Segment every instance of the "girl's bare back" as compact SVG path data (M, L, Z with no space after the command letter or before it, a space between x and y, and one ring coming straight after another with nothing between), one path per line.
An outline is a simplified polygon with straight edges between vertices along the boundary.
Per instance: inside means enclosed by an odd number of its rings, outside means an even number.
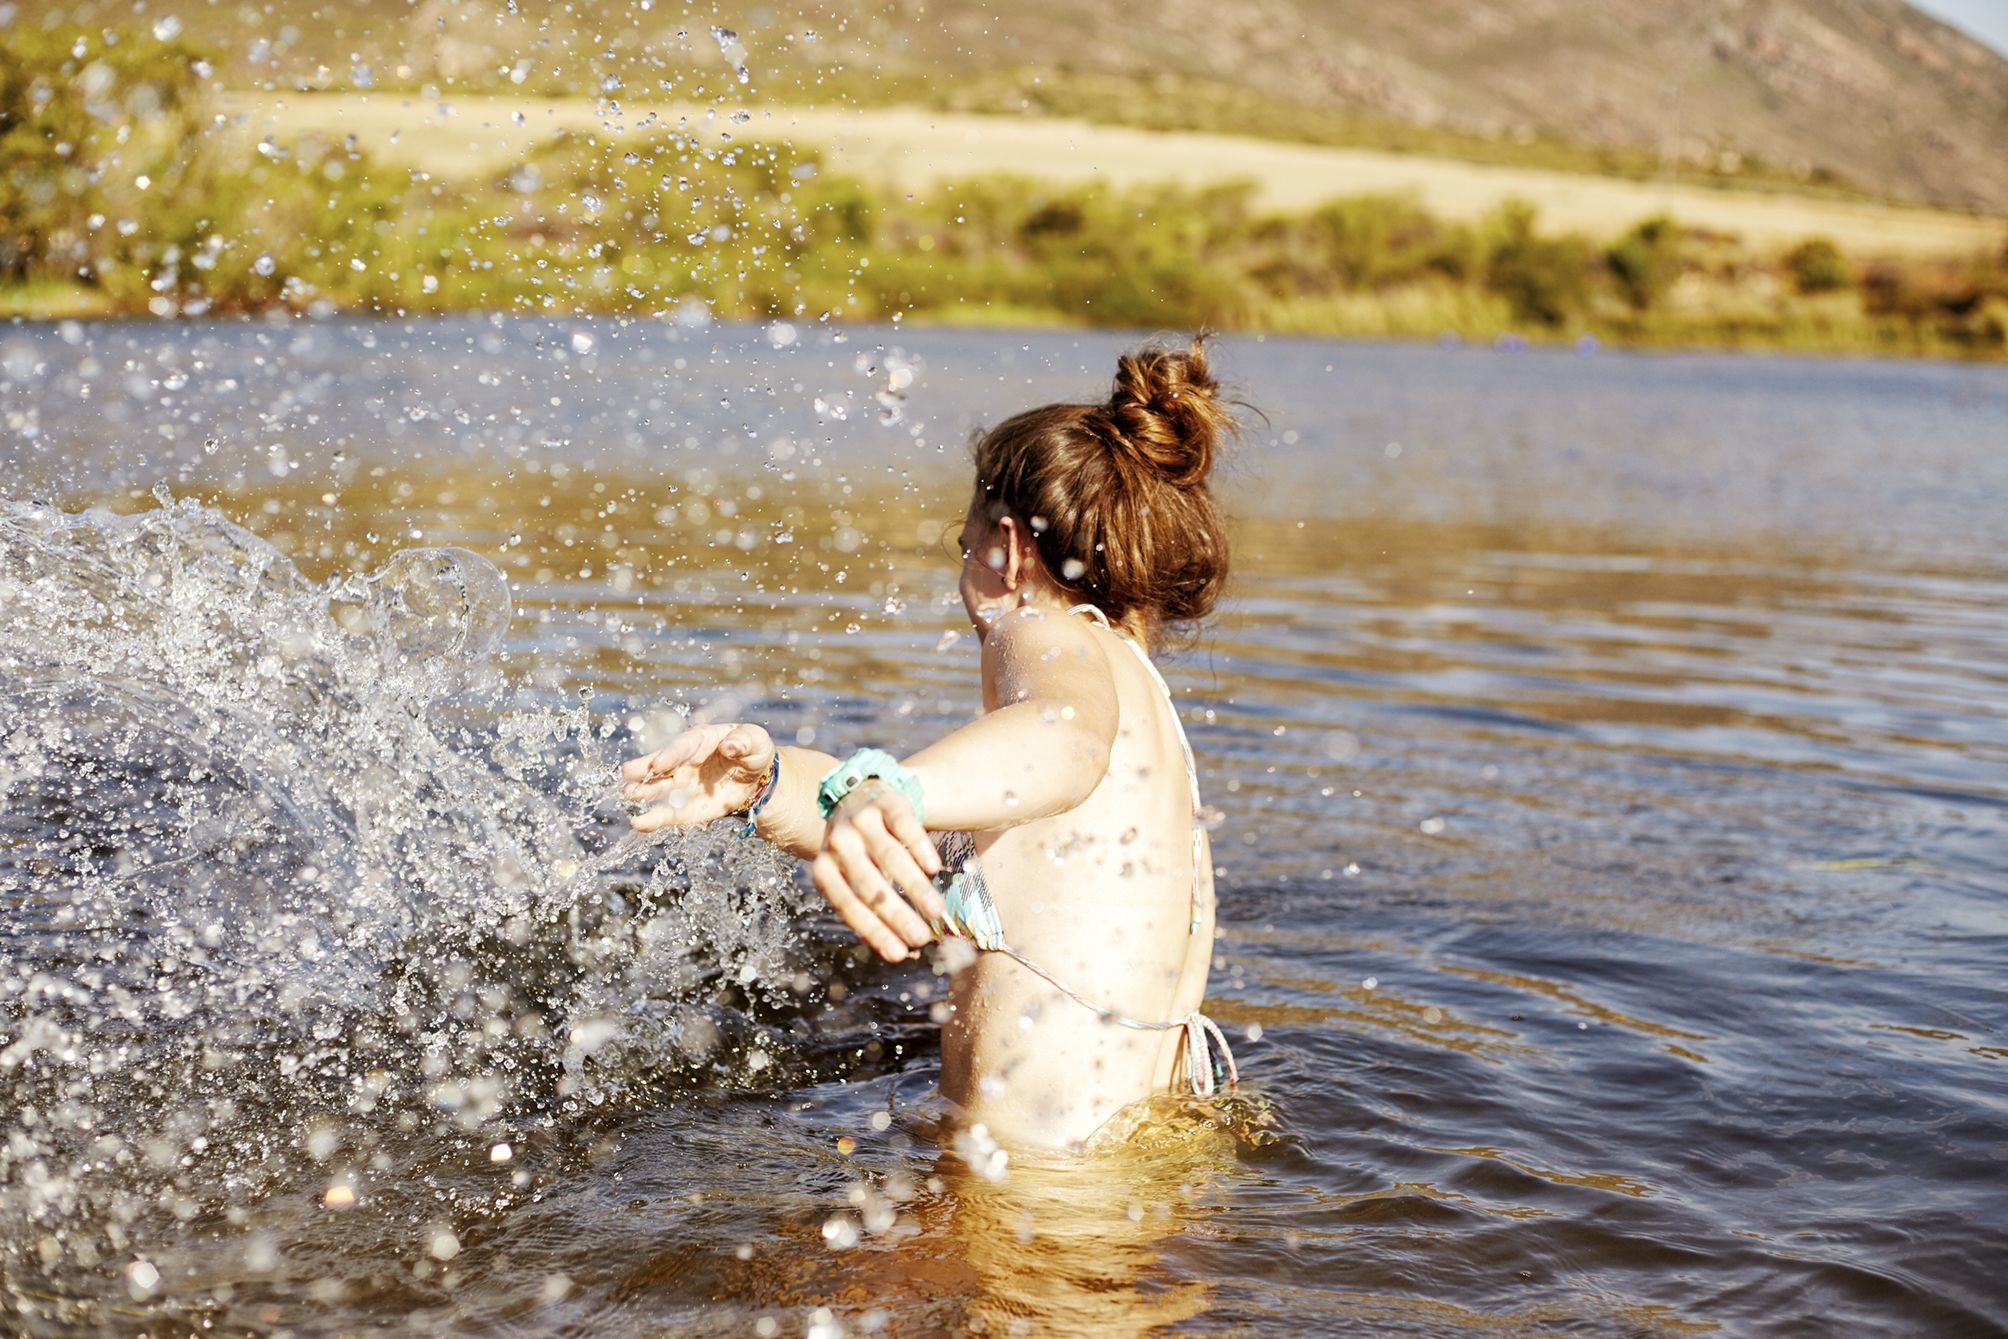
M1069 654L1089 658L1114 681L1118 721L1106 776L1075 810L977 838L978 858L1007 940L1016 951L1079 994L1117 1014L1140 1020L1177 1020L1196 1012L1204 995L1215 928L1210 860L1193 839L1193 788L1173 708L1156 679L1114 632L1078 616L1031 613L1075 624L1059 636ZM1185 1052L1180 1030L1135 1030L1081 1005L1009 955L986 952L957 972L943 1039L943 1095L1006 1145L1060 1147L1081 1145L1123 1107L1170 1087Z

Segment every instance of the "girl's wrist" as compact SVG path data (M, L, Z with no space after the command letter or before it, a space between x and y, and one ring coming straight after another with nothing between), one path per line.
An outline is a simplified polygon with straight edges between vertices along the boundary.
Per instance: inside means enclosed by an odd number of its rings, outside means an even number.
M917 819L924 814L923 793L919 780L890 754L875 748L862 748L850 755L824 776L816 791L819 814L827 820L838 806L853 792L875 780L903 795L911 806Z
M745 824L740 836L749 837L757 832L759 818L771 803L780 786L782 768L781 751L777 746L773 751L768 765L745 804L728 812L728 817L744 818Z

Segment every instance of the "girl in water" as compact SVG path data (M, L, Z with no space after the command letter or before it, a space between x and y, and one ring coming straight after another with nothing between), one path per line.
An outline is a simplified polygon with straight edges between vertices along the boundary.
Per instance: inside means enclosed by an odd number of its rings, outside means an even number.
M999 1144L1024 1148L1079 1148L1128 1104L1174 1088L1207 1094L1235 1080L1220 1030L1200 1013L1214 939L1214 884L1192 756L1172 700L1146 649L1210 614L1227 573L1227 542L1207 483L1219 443L1235 427L1196 337L1186 351L1149 347L1122 357L1107 403L1047 405L1007 419L975 444L976 481L962 529L960 595L981 643L983 716L903 760L868 748L844 758L776 743L759 724L707 724L622 767L627 799L649 806L631 821L641 831L731 819L811 864L815 885L845 923L890 963L941 939L956 968L942 1042L942 1092L961 1120L982 1125Z

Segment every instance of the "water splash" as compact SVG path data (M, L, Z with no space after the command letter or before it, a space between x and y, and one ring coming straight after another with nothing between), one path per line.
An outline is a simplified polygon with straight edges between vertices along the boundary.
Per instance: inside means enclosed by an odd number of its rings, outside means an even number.
M353 1203L387 1175L386 1141L408 1149L414 1132L492 1139L635 1095L720 1080L763 1087L791 1082L789 1020L827 968L795 929L802 896L773 857L714 833L610 840L613 731L585 709L528 697L488 662L509 627L508 583L486 559L463 549L406 550L370 575L313 583L270 544L190 501L127 517L0 502L0 904L7 916L0 998L0 1230L1 1272L88 1287L160 1218L236 1221L273 1190L305 1180Z

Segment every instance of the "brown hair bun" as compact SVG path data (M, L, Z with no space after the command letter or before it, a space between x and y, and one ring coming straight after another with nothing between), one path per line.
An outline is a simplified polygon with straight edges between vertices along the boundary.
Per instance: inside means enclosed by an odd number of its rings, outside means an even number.
M1110 400L1103 404L1051 404L1013 416L976 439L977 504L994 523L1003 514L1017 515L1032 533L1043 565L1072 595L1101 609L1112 620L1156 641L1171 626L1196 623L1210 614L1226 581L1229 555L1226 534L1207 482L1222 438L1237 429L1206 363L1203 336L1195 336L1185 351L1150 345L1121 357Z
M1236 430L1236 421L1221 399L1207 361L1203 334L1197 334L1183 351L1152 345L1121 356L1109 403L1104 410L1112 449L1158 472L1168 483L1190 488L1207 480L1221 438Z

